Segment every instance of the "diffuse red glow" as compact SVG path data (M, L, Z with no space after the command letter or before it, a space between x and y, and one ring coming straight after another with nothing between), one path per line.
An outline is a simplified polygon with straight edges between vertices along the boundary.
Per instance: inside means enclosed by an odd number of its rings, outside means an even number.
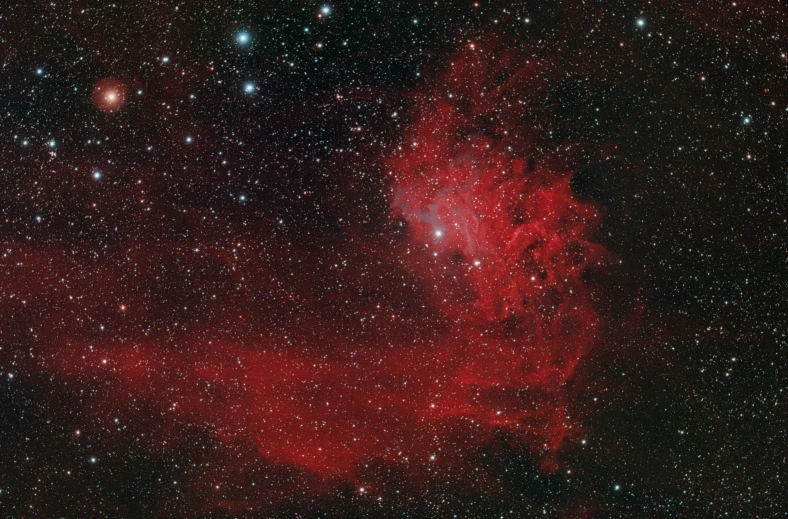
M540 72L537 62L520 68L512 56L504 56L493 66L476 59L476 47L459 56L450 72L434 90L413 96L416 116L398 153L390 159L392 217L403 221L407 240L379 253L400 264L427 293L433 315L439 315L441 334L412 343L394 335L385 345L320 341L313 350L289 348L285 336L261 341L246 337L241 341L205 340L205 333L196 334L176 350L141 337L112 345L71 340L46 365L63 376L106 377L115 381L105 399L112 408L143 394L158 402L163 413L177 421L200 424L224 442L253 444L263 459L326 475L339 474L352 479L360 462L377 457L417 473L430 466L442 444L481 444L501 429L523 441L547 470L555 469L555 455L576 426L565 416L570 395L564 386L585 353L596 343L600 322L581 274L604 258L605 251L588 240L597 217L594 207L576 200L569 186L569 173L540 161L527 130L496 114L522 89L535 83ZM96 106L122 106L122 84L104 79ZM515 71L498 85L488 85L490 77L507 68ZM105 104L112 91L121 96L117 104ZM228 308L228 314L247 316L251 311ZM134 314L135 304L123 305L123 315Z
M529 437L536 450L547 445L548 454L556 452L572 425L565 420L565 394L563 386L588 348L595 343L600 322L580 275L605 257L605 250L587 240L598 216L593 206L579 202L569 187L570 173L548 169L534 160L528 129L512 129L499 109L540 71L532 66L513 71L495 88L483 79L496 76L510 64L510 56L503 56L501 69L466 52L456 60L442 88L418 99L416 104L424 107L399 155L391 163L394 211L406 221L413 241L407 256L409 265L431 293L433 303L453 325L457 335L442 345L446 356L459 362L449 381L451 405L442 405L443 413L471 417L487 426L513 429ZM499 127L482 131L479 120L496 119ZM550 454L542 460L552 465Z

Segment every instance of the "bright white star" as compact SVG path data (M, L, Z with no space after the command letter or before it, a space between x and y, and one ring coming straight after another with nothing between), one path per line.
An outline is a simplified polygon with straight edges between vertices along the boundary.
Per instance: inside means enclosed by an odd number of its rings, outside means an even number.
M251 35L247 32L241 32L236 35L236 40L239 45L245 45L251 42Z

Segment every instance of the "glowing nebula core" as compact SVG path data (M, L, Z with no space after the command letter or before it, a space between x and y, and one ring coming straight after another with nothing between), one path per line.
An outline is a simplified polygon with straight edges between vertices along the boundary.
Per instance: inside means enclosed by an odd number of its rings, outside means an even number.
M599 215L593 206L578 201L569 186L570 172L541 164L528 131L498 117L497 128L479 122L493 119L500 106L529 86L542 71L542 65L527 66L505 53L500 60L478 59L475 44L458 56L437 89L414 96L418 115L391 166L394 212L404 218L412 241L406 255L409 268L421 278L435 308L443 314L456 335L441 345L442 355L456 362L441 406L441 415L469 417L489 429L504 428L530 441L535 453L550 467L555 453L573 426L566 419L564 384L573 374L578 361L596 341L600 322L581 275L604 260L607 251L588 240ZM501 77L500 85L491 85L489 78Z

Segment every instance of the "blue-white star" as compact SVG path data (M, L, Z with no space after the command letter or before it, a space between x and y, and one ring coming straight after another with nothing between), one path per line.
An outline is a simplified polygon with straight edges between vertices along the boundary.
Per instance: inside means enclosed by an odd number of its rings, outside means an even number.
M244 31L240 32L236 35L236 41L238 45L243 46L248 45L251 41L251 36L248 32Z

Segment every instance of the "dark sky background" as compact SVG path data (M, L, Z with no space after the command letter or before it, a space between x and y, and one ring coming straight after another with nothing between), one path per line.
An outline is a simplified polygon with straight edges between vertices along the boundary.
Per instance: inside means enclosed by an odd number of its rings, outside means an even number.
M788 10L777 1L335 1L34 1L2 3L0 19L0 515L13 518L100 517L348 517L774 518L787 516L788 415L786 411L787 234Z

